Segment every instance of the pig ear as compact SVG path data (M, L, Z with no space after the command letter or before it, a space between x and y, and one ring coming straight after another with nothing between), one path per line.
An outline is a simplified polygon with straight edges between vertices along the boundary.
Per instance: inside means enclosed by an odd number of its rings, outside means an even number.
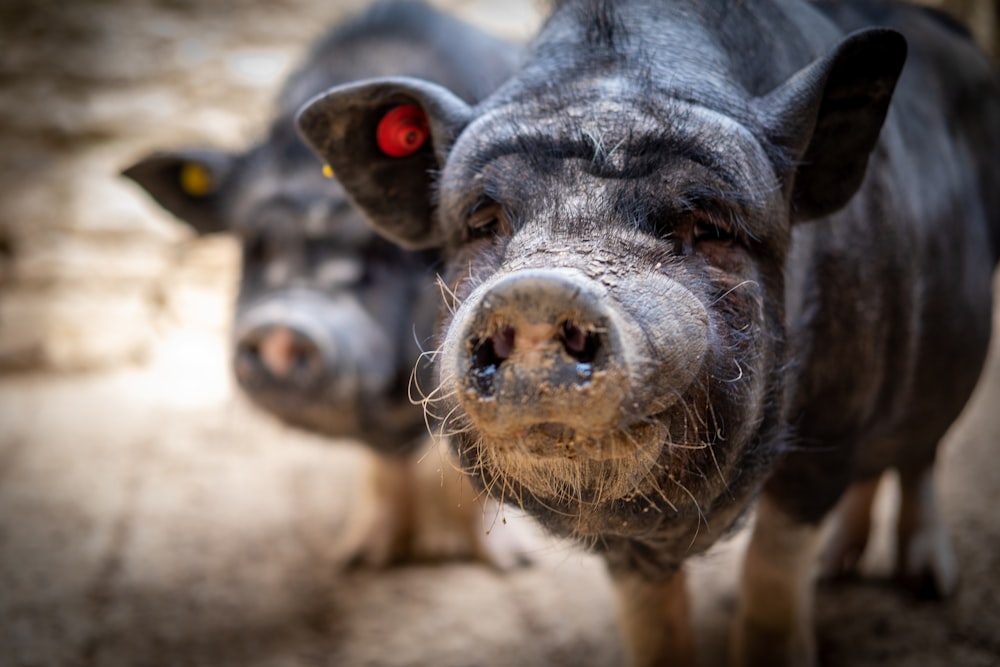
M209 149L193 149L173 152L158 152L148 156L122 171L122 175L134 181L148 192L157 203L201 234L225 231L225 222L220 210L219 191L231 172L235 157L225 152Z
M776 89L758 101L768 127L769 138L785 152L783 157L792 161L790 179L793 220L808 220L832 213L844 206L859 188L865 174L869 155L876 143L897 81L905 61L907 49L905 39L897 32L886 29L868 29L853 33L838 44L831 53L801 70Z
M300 110L297 121L301 135L330 167L351 198L366 214L370 222L384 236L410 250L441 246L443 237L435 216L435 181L455 138L471 119L471 107L451 92L435 84L413 78L397 77L369 80L335 88L311 100Z

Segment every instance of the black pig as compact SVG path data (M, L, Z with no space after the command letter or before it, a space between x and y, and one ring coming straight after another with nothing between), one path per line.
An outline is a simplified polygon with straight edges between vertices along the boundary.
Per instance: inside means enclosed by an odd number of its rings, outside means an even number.
M434 279L435 252L407 252L375 235L335 181L324 178L322 165L294 132L293 112L312 95L333 85L392 73L419 76L448 86L470 103L493 91L513 69L522 50L419 2L384 2L338 26L316 43L301 68L290 76L278 98L277 115L264 139L239 155L208 149L155 153L124 171L162 205L200 233L233 232L242 242L242 270L233 331L234 371L241 388L256 404L290 424L330 436L359 438L386 456L378 484L400 505L389 513L412 514L414 499L407 497L410 458L427 433L422 409L410 402L408 386L422 347L431 337L436 304L440 299ZM391 557L392 541L409 530L405 517L392 515L376 544L366 545L368 560L379 562ZM419 143L427 128L402 123L386 129L397 150L410 150L407 141ZM471 501L463 521L478 521L480 512ZM422 376L430 364L421 364ZM440 487L438 475L430 481Z
M731 530L762 488L734 632L734 661L742 665L811 665L817 660L810 622L812 552L820 520L845 496L843 526L824 561L830 569L853 567L866 533L872 479L894 467L903 481L898 570L901 579L939 595L956 585L954 558L936 507L932 472L937 442L962 409L979 376L990 336L991 278L1000 248L1000 97L996 74L962 29L936 13L912 7L858 2L821 5L790 0L569 0L557 3L519 74L472 108L446 89L425 81L397 78L339 88L313 100L300 114L300 128L385 236L411 248L441 248L452 295L437 358L439 404L464 467L494 496L518 502L557 533L575 535L605 554L620 594L624 624L636 665L693 663L681 564ZM433 142L415 156L397 160L373 149L366 130L389 104L419 105L428 116Z

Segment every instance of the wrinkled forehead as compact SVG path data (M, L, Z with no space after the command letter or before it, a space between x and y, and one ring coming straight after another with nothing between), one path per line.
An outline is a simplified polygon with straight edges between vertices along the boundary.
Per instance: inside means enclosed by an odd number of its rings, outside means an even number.
M695 166L739 197L760 200L746 202L752 206L767 207L778 180L765 152L748 123L698 103L673 97L650 98L599 85L567 95L513 102L487 110L466 127L454 145L442 181L442 198L462 195L453 188L464 188L481 173L498 164L516 165L533 173L523 178L543 178L564 162L575 160L587 165L587 171L600 178L621 179L658 178L666 170Z

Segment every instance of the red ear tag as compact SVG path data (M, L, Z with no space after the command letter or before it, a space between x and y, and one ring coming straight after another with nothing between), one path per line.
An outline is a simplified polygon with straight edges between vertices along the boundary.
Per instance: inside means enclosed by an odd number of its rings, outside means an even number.
M379 122L376 135L378 145L381 151L390 157L398 158L408 156L414 153L422 147L428 138L429 132L426 116L422 109L415 105L401 105L390 110Z

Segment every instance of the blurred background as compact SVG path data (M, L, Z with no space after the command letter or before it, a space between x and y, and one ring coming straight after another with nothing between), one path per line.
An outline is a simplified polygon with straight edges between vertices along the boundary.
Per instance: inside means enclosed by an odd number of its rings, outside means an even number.
M242 149L264 130L278 87L311 41L335 21L371 3L360 0L76 0L0 0L0 665L594 664L616 664L621 658L609 590L600 565L566 545L542 547L543 566L505 577L474 564L340 576L343 541L364 520L368 453L351 443L331 443L287 429L250 408L234 390L228 368L227 338L238 272L238 246L226 236L196 238L117 172L153 149L203 145ZM828 664L1000 664L1000 557L990 552L1000 533L988 507L1000 499L1000 474L987 446L1000 440L1000 427L985 406L998 404L996 346L988 378L943 459L948 475L946 509L955 527L966 579L959 598L942 607L906 609L891 591L864 587L829 595L824 651ZM540 3L529 0L439 0L431 2L505 37L526 40L540 21ZM962 18L996 59L1000 45L1000 11L995 0L945 0L942 4ZM724 615L732 610L732 591L698 613ZM735 574L731 567L713 582L723 589ZM871 608L887 612L873 626Z
M332 23L371 3L360 0L304 0L209 2L178 0L87 0L71 3L6 0L0 5L0 74L3 86L0 101L0 194L3 204L0 220L0 368L7 370L94 370L149 360L165 337L180 330L218 331L227 325L237 258L230 240L215 238L197 241L134 186L115 176L121 168L155 148L208 145L242 150L264 130L279 86L313 40ZM517 39L527 39L539 16L529 0L500 3L448 0L437 3L493 31Z
M0 294L0 369L6 371L45 370L64 371L92 370L148 361L165 338L179 330L218 332L227 325L237 258L231 241L219 238L196 240L134 187L115 176L125 164L155 148L200 144L242 149L263 129L278 87L310 43L326 26L369 3L364 0L302 0L207 2L188 0L82 0L68 4L47 0L4 0L0 5L0 142ZM492 31L516 39L527 39L539 21L540 3L526 0L492 3L482 0L437 0L439 4ZM1000 11L995 0L936 0L972 27L981 43L996 54Z

